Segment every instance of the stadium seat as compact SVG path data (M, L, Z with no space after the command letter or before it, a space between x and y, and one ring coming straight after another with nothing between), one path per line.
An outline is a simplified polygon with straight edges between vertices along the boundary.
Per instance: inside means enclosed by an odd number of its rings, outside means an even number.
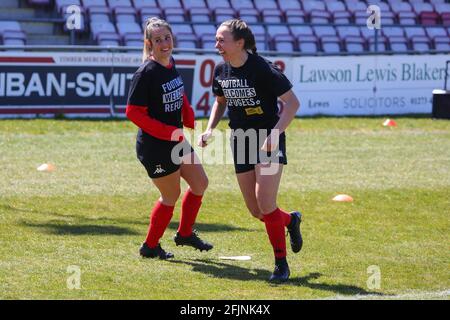
M323 36L336 36L337 34L335 28L332 26L313 26L313 30L317 38L321 38Z
M238 12L239 10L244 9L255 9L255 8L252 1L250 0L230 0L230 3L233 9Z
M101 32L96 36L96 40L98 44L98 45L105 46L119 46L120 44L120 36L114 32ZM142 46L142 42L141 40L141 44Z
M90 28L93 40L97 40L98 36L100 33L107 34L117 34L116 29L114 25L110 22L91 22L90 24Z
M404 37L405 35L404 30L402 27L394 26L393 27L389 26L390 27L383 27L381 30L383 35L387 37L388 38L393 36L398 37Z
M83 0L83 6L88 12L91 7L101 7L108 8L108 12L110 11L108 6L106 2L106 0Z
M82 6L80 0L55 0L55 8L57 12L58 13L64 15L66 12L66 8L72 5L75 5L81 8L82 8Z
M445 13L450 13L450 3L449 3L439 2L441 3L434 3L435 11L440 14Z
M236 11L239 18L249 23L258 23L260 20L259 15L259 11L253 8L242 8Z
M108 5L112 12L115 8L119 7L128 8L132 7L131 1L129 0L108 0Z
M331 15L328 11L322 10L312 10L309 14L310 23L315 24L325 24L329 23L332 19L331 20Z
M377 49L379 52L388 51L387 41L386 37L382 35L381 31L375 29L371 30L364 26L365 27L360 27L360 32L366 42L367 50L370 52L375 52L375 46L376 38L378 42L378 45ZM377 38L376 37L375 39L375 34L376 30L378 33Z
M141 20L140 20L142 24L146 23L146 21L150 18L154 17L158 17L162 18L163 16L162 10L160 8L154 7L141 7L139 10L139 15Z
M290 10L300 10L302 9L301 2L297 0L284 1L280 0L282 1L279 0L278 3L279 8L285 13L289 11Z
M194 30L192 29L191 25L187 24L174 24L170 26L175 37L178 37L178 34L182 34L189 33L194 34Z
M185 9L188 11L193 8L207 8L204 0L181 0L184 8Z
M341 39L343 39L350 36L355 37L359 37L361 36L359 27L355 26L337 26L336 29L337 33Z
M431 48L431 44L428 37L426 36L418 36L416 35L411 37L411 46L412 50L413 50L421 52L429 51Z
M266 38L266 33L265 28L261 25L250 25L251 30L255 37L256 45L258 50L261 51L269 50L270 49L269 45L268 36Z
M133 0L134 7L135 7L138 12L144 8L159 8L159 7L156 0Z
M298 35L300 36L297 36L298 47L300 52L304 53L313 54L318 52L319 51L319 47L317 39L315 36L302 35Z
M289 28L292 35L296 37L305 35L310 36L314 36L314 33L312 27L307 25L295 26L290 25Z
M124 39L125 35L130 34L138 34L142 39L143 35L143 31L139 23L133 22L117 22L116 24L117 30L119 35Z
M213 10L213 15L216 22L221 23L227 20L232 19L236 17L236 14L233 8L219 7L214 9Z
M207 5L210 10L213 11L218 8L226 8L233 9L228 1L229 0L206 0ZM216 21L219 23L222 21Z
M446 32L445 28L439 27L425 27L425 32L427 36L428 36L430 40L434 40L434 38L439 37L448 37L447 30Z
M113 13L116 22L137 22L137 18L138 16L135 11L134 7L124 7L118 6L113 8Z
M425 12L420 12L419 16L419 20L420 24L425 25L436 25L438 24L439 16L436 12L431 12L423 11Z
M278 10L277 0L258 0L258 1L254 1L254 4L257 10L258 9L260 11L267 10L265 9L272 10Z
M303 10L308 13L312 12L314 10L322 11L326 11L326 7L324 2L323 1L311 0L306 0L302 1Z
M366 43L364 39L362 37L358 36L346 36L343 40L344 49L349 53L361 53L365 51L366 51Z
M346 10L345 4L342 2L337 1L333 0L326 0L325 5L327 10L331 15L332 21L337 24L347 24L351 23L351 16L350 12Z
M404 28L405 34L408 37L406 38L410 38L414 36L426 36L426 33L424 28L420 26L415 26L417 27L406 27Z
M391 36L393 37L388 37L388 39L390 46L391 51L398 52L405 52L409 50L408 42L405 37L397 36Z
M26 33L21 30L13 29L15 30L7 29L2 29L1 34L2 39L3 37L3 44L6 45L16 45L20 46L25 45L26 41Z
M214 34L213 40L214 39L215 41L216 28L214 25L210 24L193 24L194 33L198 36L196 37L200 37L205 34Z
M94 22L110 22L112 21L111 17L111 13L108 7L104 6L100 6L94 5L96 6L91 6L86 9L89 20L89 21Z
M445 12L441 14L442 25L443 24L445 26L450 26L450 12Z
M199 37L201 45L201 46L203 49L214 50L216 41L215 40L215 32L214 34L210 33L205 33L200 36Z
M186 18L184 9L175 7L168 7L164 9L163 10L164 14L166 19L168 23L180 22L184 22L188 21Z
M328 53L340 53L341 51L341 47L339 38L337 36L325 35L320 38L320 39L322 50L323 52Z
M158 0L159 6L162 10L169 8L178 8L183 9L182 5L180 1L181 0Z
M188 9L190 20L192 22L210 22L211 20L211 14L210 10L205 7L193 7Z
M271 25L269 24L265 27L267 27L267 32L269 36L273 38L274 37L280 35L290 35L290 32L288 27L286 26L288 25Z
M440 36L436 36L433 41L435 50L450 51L450 38L447 36L444 37Z
M198 44L198 40L196 36L194 34L190 33L178 33L176 38L175 39L176 46L179 48L197 48Z
M140 33L126 33L123 37L123 44L126 46L143 46L143 39L142 41L143 35Z
M292 9L285 12L286 22L289 23L305 23L307 19L307 15L306 14L303 10L299 9Z
M273 49L278 52L281 53L291 53L297 51L294 37L290 35L275 35L273 38Z
M415 25L417 22L417 18L416 14L412 11L401 11L397 13L399 25L400 24L405 25Z
M282 12L278 9L263 9L261 12L262 21L266 23L282 23L283 21L283 17Z
M358 11L361 11L365 12L366 18L367 19L367 12L368 5L365 3L361 1L357 0L346 0L342 1L344 2L348 11L353 14Z

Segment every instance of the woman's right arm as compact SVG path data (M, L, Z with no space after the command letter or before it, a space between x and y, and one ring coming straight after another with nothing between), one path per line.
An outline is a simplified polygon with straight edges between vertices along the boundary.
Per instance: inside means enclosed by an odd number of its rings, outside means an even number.
M211 137L213 129L215 129L218 124L220 120L223 116L225 112L226 108L226 98L223 96L216 96L216 99L213 105L209 119L208 123L207 128L204 133L201 134L199 138L198 145L204 148L207 144L207 140Z

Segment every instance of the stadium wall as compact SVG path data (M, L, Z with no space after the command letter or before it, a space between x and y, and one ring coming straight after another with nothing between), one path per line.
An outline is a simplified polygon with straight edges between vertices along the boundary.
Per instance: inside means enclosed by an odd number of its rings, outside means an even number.
M302 102L298 116L327 115L341 116L348 115L359 115L364 116L393 114L432 114L432 89L442 88L446 74L445 63L449 56L443 55L393 55L298 57L273 57L269 59L278 65L292 82L296 93ZM0 117L52 117L56 114L63 114L68 117L107 117L114 116L123 117L126 103L130 79L141 62L141 53L82 52L0 52ZM214 99L211 89L214 67L222 58L216 55L206 55L180 54L175 56L177 67L185 82L185 88L198 117L208 116Z

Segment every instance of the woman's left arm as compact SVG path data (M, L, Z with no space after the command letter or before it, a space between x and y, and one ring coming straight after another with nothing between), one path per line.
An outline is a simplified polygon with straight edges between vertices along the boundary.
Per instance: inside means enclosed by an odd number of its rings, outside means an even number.
M284 103L284 107L279 120L273 129L277 129L280 134L285 131L288 126L292 120L295 116L300 106L300 102L292 90L291 89L279 97Z
M278 135L285 131L288 126L292 120L295 116L300 106L300 103L296 96L291 89L279 97L285 104L279 120L272 130L270 135L266 139L261 149L265 151L274 151L278 145L279 139ZM278 136L273 136L276 134Z

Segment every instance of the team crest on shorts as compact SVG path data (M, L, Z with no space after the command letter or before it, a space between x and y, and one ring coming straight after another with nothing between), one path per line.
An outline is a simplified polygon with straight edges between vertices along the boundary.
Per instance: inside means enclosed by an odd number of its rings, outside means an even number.
M156 165L156 169L154 173L155 174L160 174L166 172L165 170L161 168L161 165Z

